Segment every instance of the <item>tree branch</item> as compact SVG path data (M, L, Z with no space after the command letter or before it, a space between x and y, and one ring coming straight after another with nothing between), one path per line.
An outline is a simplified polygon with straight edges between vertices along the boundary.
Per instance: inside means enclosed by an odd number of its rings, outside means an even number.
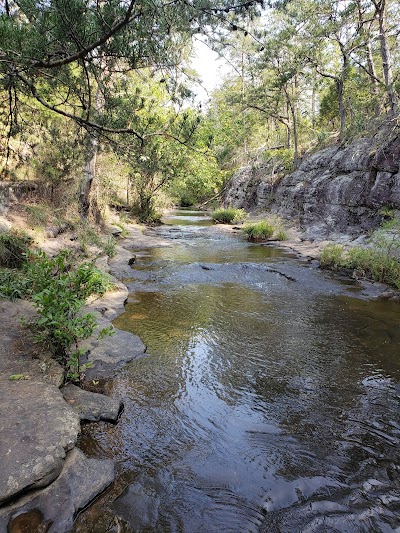
M122 134L127 134L132 135L139 139L143 144L144 140L144 137L136 131L130 128L120 128L116 129L107 127L85 119L72 114L60 109L44 100L37 91L36 87L33 83L18 72L13 72L30 90L34 98L42 105L48 109L68 118L73 120L80 125L87 128L109 133Z
M129 24L136 0L131 0L130 4L124 17L121 21L113 25L109 31L90 45L81 49L80 51L58 60L46 62L42 61L34 61L32 64L33 67L42 68L53 68L63 66L71 63L88 55L92 51L108 41L113 35Z

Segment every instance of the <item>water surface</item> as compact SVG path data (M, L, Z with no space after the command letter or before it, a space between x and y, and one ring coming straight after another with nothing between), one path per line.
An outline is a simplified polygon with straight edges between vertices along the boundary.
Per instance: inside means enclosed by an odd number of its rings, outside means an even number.
M399 450L400 331L399 306L393 303L362 300L355 282L342 282L278 249L245 242L242 237L204 224L205 215L192 213L164 219L167 224L155 232L172 242L170 247L150 248L139 258L128 282L132 293L124 313L115 322L115 326L137 333L148 346L148 356L125 367L113 385L112 394L124 398L125 410L118 425L96 424L87 426L80 443L89 455L115 457L119 473L113 488L79 519L74 531L238 532L395 531L400 525Z

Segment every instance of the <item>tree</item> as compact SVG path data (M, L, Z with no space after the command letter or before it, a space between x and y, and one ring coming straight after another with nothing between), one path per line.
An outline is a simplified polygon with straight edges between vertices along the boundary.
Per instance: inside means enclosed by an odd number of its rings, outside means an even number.
M258 139L259 153L263 148L265 157L269 153L268 148L285 147L294 151L294 163L307 148L338 134L338 141L343 142L355 135L368 131L369 119L388 112L397 113L398 60L399 51L395 40L400 28L400 11L398 3L393 0L382 2L367 0L288 0L273 3L273 9L268 10L250 32L243 28L240 38L237 32L225 40L224 44L229 46L229 59L235 71L214 94L210 107L213 114L225 118L225 146L230 147L224 165L232 164L238 152L243 154L256 138L256 132L262 132L264 140ZM243 55L243 36L250 41L246 45L246 70L242 73ZM239 121L244 112L250 131L243 128ZM217 139L223 130L216 121ZM247 162L253 161L248 153ZM245 91L239 90L245 84Z
M15 120L16 106L20 103L20 94L31 96L48 109L73 119L89 130L97 130L107 133L126 133L141 138L142 133L130 128L112 129L96 113L96 91L101 90L105 99L113 88L112 78L132 70L151 68L161 71L170 70L179 67L190 38L197 31L211 31L219 25L229 25L229 17L253 8L258 3L254 1L234 3L224 0L217 2L201 0L191 3L181 0L174 0L170 2L139 0L106 0L102 2L89 2L85 0L52 0L48 2L25 0L16 1L8 0L0 13L0 40L2 47L0 54L0 73L2 85L11 100L10 114Z
M394 85L393 68L390 50L388 42L387 21L387 0L371 0L375 8L375 13L378 20L379 28L380 52L381 52L382 64L386 90L389 102L390 109L392 113L397 113L398 109L398 97Z
M128 72L149 68L161 78L178 71L187 53L191 36L203 30L211 33L221 26L229 27L237 15L256 8L257 0L239 2L200 0L190 3L185 0L174 0L167 2L160 0L105 0L101 2L90 2L86 0L50 0L46 2L27 0L6 0L5 6L0 9L0 84L4 105L7 109L6 125L8 141L15 132L21 107L28 101L33 99L46 109L73 120L87 131L87 156L81 191L81 214L86 217L89 211L96 156L100 142L111 140L115 143L115 135L126 135L143 145L148 134L146 130L136 129L129 120L118 126L110 111L109 101L126 95L115 92ZM165 134L165 129L156 132L152 129L151 136ZM179 82L178 76L170 76L168 80Z

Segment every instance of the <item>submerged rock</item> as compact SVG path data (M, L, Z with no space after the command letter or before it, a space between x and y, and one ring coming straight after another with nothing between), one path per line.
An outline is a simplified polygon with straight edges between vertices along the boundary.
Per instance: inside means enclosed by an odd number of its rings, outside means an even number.
M173 490L174 482L173 477L167 470L162 470L153 477L144 474L140 475L137 481L128 486L120 496L113 502L113 509L117 515L121 517L126 523L136 531L146 530L148 529L155 530L159 514L159 509L163 498Z

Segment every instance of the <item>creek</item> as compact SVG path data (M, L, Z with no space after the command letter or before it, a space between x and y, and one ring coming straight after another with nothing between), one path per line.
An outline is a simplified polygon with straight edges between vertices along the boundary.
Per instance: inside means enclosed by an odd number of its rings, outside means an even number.
M131 251L138 256L130 278L124 281L131 290L125 313L116 319L115 326L139 335L146 344L148 356L126 366L111 384L109 393L124 399L125 409L117 426L101 423L86 425L79 444L89 456L113 457L117 463L117 478L112 488L78 518L73 532L258 532L356 532L395 531L400 524L400 427L399 404L400 382L400 312L398 303L368 300L357 283L317 269L314 264L276 247L247 243L242 236L214 226L204 213L185 210L175 212L164 219L165 225L149 231L149 247ZM151 235L165 239L166 246L151 246Z

